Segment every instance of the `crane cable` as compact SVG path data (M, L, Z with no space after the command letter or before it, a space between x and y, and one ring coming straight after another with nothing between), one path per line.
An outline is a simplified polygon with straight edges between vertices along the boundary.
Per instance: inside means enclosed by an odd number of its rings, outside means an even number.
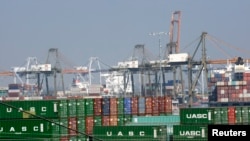
M249 50L237 47L229 44L224 41L217 38L213 36L209 35L208 36L212 38L218 42L222 43L223 44L228 47L233 48L231 49L235 49L245 54L249 54L250 52Z
M210 36L206 36L206 38L210 40L210 42L211 40L213 45L214 43L215 47L216 47L225 55L230 58L232 57L227 53L226 53L225 49L224 51L223 49L219 44L216 39Z

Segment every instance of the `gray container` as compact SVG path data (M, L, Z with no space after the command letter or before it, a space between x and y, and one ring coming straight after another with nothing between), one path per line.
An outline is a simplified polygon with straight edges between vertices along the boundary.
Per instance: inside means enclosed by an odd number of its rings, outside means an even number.
M146 109L145 102L145 97L139 97L138 100L138 111L139 115L141 115L145 114Z

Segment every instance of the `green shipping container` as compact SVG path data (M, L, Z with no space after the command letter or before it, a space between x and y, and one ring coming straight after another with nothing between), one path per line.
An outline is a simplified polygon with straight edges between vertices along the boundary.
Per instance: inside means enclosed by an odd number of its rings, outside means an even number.
M84 116L85 116L85 99L77 99L76 102L76 113L78 117L81 116L79 117Z
M214 124L221 124L221 119L220 108L214 108Z
M36 119L21 119L17 120L0 120L0 140L15 140L19 139L35 140L38 138L58 138L59 133L60 125L56 124L58 123L58 120L56 119L51 119L52 122L46 120Z
M118 115L117 119L118 117L117 122L118 126L120 126L124 125L124 115Z
M60 126L61 124L59 131L60 135L64 135L64 136L68 134L68 119L67 118L63 118L59 120Z
M58 105L59 117L61 118L69 116L68 115L68 104L67 100L60 100L59 107Z
M94 114L94 103L93 99L89 98L91 99L85 99L85 115L88 116L93 116Z
M208 139L208 129L207 125L193 125L189 124L191 125L174 125L173 128L173 141L207 141Z
M166 123L171 124L179 124L180 122L180 116L178 115L163 115L161 116L133 116L132 119L132 123L150 124L153 124L162 125Z
M102 124L102 117L100 116L95 116L94 119L94 126L101 126Z
M123 123L125 124L133 122L132 121L132 115L128 114L125 114L123 120L124 118L124 122Z
M180 123L180 116L178 115L164 115L160 116L135 116L132 118L132 122L125 125L129 126L134 125L132 126L138 125L136 126L143 125L151 125L149 126L155 125L153 126L160 125L165 125L167 128L167 141L170 141L170 139L173 134L173 125L179 125Z
M181 108L180 111L180 123L183 124L212 124L214 119L213 110L215 109L211 108Z
M68 112L68 117L75 117L76 115L76 104L77 104L75 99L70 99L66 102L68 102L68 108L67 106L68 110L67 109Z
M237 107L239 106L235 107L235 123L238 124L242 124L243 123L242 118L242 107Z
M226 107L218 107L214 108L214 124L228 124L229 123L228 120L228 108Z
M77 140L75 141L90 141L89 136L86 136L82 135L84 136L77 136Z
M85 133L86 127L85 129L86 124L85 121L85 117L77 117L77 130L81 133Z
M242 124L249 124L250 122L249 123L250 117L250 110L249 106L245 106L241 107L242 109L241 108L242 116Z
M118 115L123 114L124 114L124 99L122 98L118 98L117 101L117 103Z
M166 141L166 137L167 135L166 130L166 126L94 126L93 131L93 140L96 141L102 140L105 141L141 141Z
M221 112L222 124L228 124L228 108L226 107L221 107Z
M48 118L58 118L59 116L58 106L60 102L61 101L55 100L25 100L23 101L1 101L0 104L0 119L15 119L34 118L41 118L39 117Z

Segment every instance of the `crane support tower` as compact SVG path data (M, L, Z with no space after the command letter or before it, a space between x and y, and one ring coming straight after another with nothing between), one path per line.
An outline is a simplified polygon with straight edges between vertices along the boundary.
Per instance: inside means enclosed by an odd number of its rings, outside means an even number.
M167 48L168 52L167 52L166 56L169 56L171 54L178 54L180 50L180 34L181 16L181 11L174 11L172 14L170 27L169 36L169 43L167 44ZM173 83L174 89L172 93L173 98L175 99L177 96L176 88L177 74L179 74L180 79L182 86L182 93L184 93L184 89L183 88L184 84L182 76L182 70L181 65L174 65L172 66L173 78Z
M54 81L54 94L56 97L57 93L57 74L60 74L61 78L62 86L63 94L65 94L64 83L63 75L62 70L61 63L60 65L59 53L57 48L50 48L48 52L48 55L46 61L47 65L48 63L52 65L51 69L53 73ZM47 93L49 96L50 92L49 93L48 77L50 75L46 75L46 85Z
M169 36L170 40L169 44L167 45L168 49L168 54L172 54L173 52L173 48L175 49L174 53L179 53L180 45L180 33L181 17L181 11L176 11L172 13L170 28ZM178 32L175 34L173 33Z

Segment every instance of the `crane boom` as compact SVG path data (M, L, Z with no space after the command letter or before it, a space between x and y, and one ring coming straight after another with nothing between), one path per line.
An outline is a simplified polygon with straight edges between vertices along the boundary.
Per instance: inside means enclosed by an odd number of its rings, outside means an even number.
M236 58L226 59L214 59L216 60L211 59L206 61L208 65L209 64L221 64L236 63L238 58L239 57L234 57ZM84 69L79 70L75 69L63 69L62 72L63 74L67 74L82 73L88 73L89 71L87 68L86 70ZM13 76L15 75L14 72L10 71L3 71L1 72L0 70L0 76ZM245 63L246 62L250 62L250 59L243 59Z
M232 63L236 63L238 59L238 57L234 58L228 59L223 59L211 60L207 60L207 64L223 64ZM249 62L250 60L250 59L244 59L244 62Z

